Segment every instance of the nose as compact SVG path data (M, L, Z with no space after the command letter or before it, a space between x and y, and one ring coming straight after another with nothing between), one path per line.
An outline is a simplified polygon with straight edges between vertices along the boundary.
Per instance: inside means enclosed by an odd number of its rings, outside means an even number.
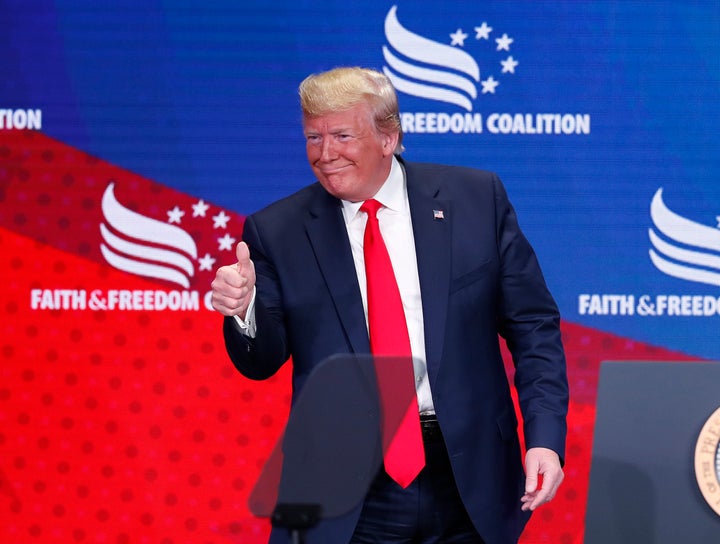
M322 139L320 153L320 159L325 162L330 161L334 159L336 154L333 144L333 139L328 137Z

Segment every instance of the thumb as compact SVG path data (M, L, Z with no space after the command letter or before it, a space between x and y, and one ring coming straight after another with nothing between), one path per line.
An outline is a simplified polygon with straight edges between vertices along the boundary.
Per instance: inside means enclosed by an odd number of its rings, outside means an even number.
M528 462L526 469L525 493L531 493L537 490L538 480L538 470L539 468L536 463L532 462Z
M533 493L537 488L538 479L536 475L528 473L527 478L526 476L525 491L527 493Z
M242 267L248 264L250 260L250 255L248 245L244 242L239 242L236 247L236 259L237 257L238 268Z

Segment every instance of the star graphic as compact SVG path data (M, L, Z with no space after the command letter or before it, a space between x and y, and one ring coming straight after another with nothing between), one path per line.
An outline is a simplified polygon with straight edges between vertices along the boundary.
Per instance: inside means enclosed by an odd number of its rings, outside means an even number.
M227 224L230 219L230 216L226 215L224 211L220 211L219 214L212 217L213 221L213 228L221 228L223 229L227 228Z
M515 60L512 56L508 56L508 58L500 62L502 66L502 73L515 73L515 68L518 66L519 62Z
M493 76L489 76L486 80L481 81L482 87L482 93L485 94L489 93L493 94L495 93L495 89L500 83L494 79Z
M210 206L204 202L201 198L197 203L192 205L193 211L193 217L205 217L206 213Z
M219 244L219 251L227 250L226 251L232 250L236 239L232 237L227 233L222 237L217 239Z
M474 27L476 34L475 39L483 39L488 40L490 32L492 32L493 28L489 26L484 21L481 26Z
M216 260L216 259L212 258L208 252L202 258L198 259L199 267L200 271L206 270L207 271L211 271Z
M514 40L505 33L499 38L495 39L497 46L496 50L499 51L503 50L508 51L510 50L510 45Z
M173 209L167 212L168 218L168 223L175 223L180 224L182 218L185 214L185 212L181 210L177 205Z
M464 40L469 36L463 32L459 27L455 33L449 34L452 40L451 45L458 45L464 48Z

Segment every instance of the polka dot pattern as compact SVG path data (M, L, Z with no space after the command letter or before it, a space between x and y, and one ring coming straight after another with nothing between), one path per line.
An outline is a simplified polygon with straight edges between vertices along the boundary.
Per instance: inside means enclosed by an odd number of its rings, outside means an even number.
M148 544L266 542L269 523L251 516L246 501L281 431L289 406L289 368L266 382L250 382L239 375L224 353L220 317L203 309L196 312L30 310L30 290L36 288L158 289L158 285L107 266L98 249L99 197L110 179L117 182L117 198L131 208L162 220L168 208L160 203L179 201L189 212L191 199L77 151L38 133L0 132L0 267L3 271L1 306L5 317L0 325L0 514L1 542ZM604 360L683 360L689 357L565 322L563 326L572 396L570 408L565 482L555 500L535 513L520 543L582 543L599 364ZM214 244L217 232L193 222L191 233L198 244ZM193 280L194 289L207 290L214 272L200 270Z
M58 310L31 310L30 291L35 288L154 290L168 288L107 267L98 251L99 196L110 179L118 183L117 196L138 209L145 203L132 196L152 188L153 202L172 201L187 207L194 201L36 134L0 133L0 266L4 268L2 305L6 318L0 326L0 498L0 539L4 542L94 542L200 543L265 541L269 529L267 521L254 518L247 509L247 497L288 413L289 370L262 384L245 380L232 366L224 352L220 316L204 309L182 312ZM214 271L198 270L191 289L207 292ZM216 243L211 221L202 233L210 247ZM164 207L142 212L163 220ZM235 229L241 229L239 218L235 217Z

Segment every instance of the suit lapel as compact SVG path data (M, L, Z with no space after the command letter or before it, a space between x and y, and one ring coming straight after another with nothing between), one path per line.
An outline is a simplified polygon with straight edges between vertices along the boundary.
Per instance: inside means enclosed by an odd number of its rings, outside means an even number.
M370 353L370 347L360 290L356 280L357 276L339 201L323 191L323 195L310 210L310 215L306 223L306 228L316 259L333 301L342 326L355 353Z
M443 349L443 345L451 271L451 238L452 210L449 202L441 199L439 181L424 178L414 165L403 163L406 171L408 193L415 243L424 319L426 357L429 377L431 385L435 382Z

